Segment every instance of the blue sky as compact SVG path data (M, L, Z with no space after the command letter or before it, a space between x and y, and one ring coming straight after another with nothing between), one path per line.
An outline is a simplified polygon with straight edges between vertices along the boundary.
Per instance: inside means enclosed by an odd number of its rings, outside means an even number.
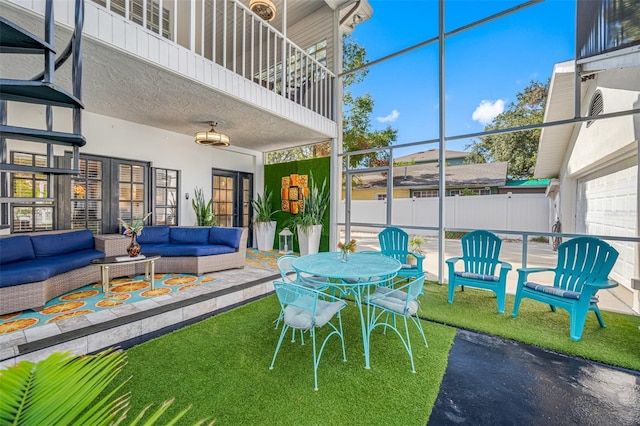
M548 0L446 39L446 135L450 136L481 131L488 122L516 99L516 95L533 80L544 82L551 76L554 64L575 58L575 0ZM375 102L372 124L375 129L382 129L389 125L398 130L398 144L434 139L438 137L438 43L433 44L373 66L364 82L350 89L357 95L370 92ZM366 48L368 60L374 60L436 36L438 32L438 0L368 0L374 10L372 18L357 26L352 36L358 43ZM448 0L445 5L445 31L449 31L520 4L525 1L498 0L494 1ZM437 144L424 147L399 149L396 156L419 150L437 148ZM447 149L462 150L469 141L449 141Z

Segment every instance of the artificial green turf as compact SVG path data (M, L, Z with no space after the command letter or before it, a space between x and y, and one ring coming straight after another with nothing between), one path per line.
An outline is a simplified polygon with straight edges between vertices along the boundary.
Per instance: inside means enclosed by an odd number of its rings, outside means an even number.
M581 341L575 342L569 339L569 314L561 308L552 313L548 305L528 299L522 299L518 317L512 319L513 297L508 295L504 315L498 314L495 295L491 292L466 287L463 293L457 288L453 304L447 304L447 286L427 281L420 308L420 316L446 324L508 338L556 351L635 370L640 370L640 317L601 311L607 328L600 328L594 313L589 312Z
M366 424L425 425L438 393L455 333L453 328L427 322L423 324L429 347L425 348L415 328L410 324L417 373L412 375L408 356L398 337L390 331L385 335L377 328L371 338L371 370L364 369L360 322L356 308L351 304L342 311L348 362L343 363L338 339L333 336L325 349L318 371L319 391L313 391L312 346L309 334L305 335L305 345L284 340L273 370L269 368L280 330L275 330L273 321L278 315L280 308L275 296L270 296L127 350L128 364L119 378L132 377L123 390L132 392L132 413L138 412L150 402L157 404L171 398L176 398L170 410L173 414L188 406L192 407L180 424L192 423L203 418L216 419L216 425L234 424L297 425ZM318 329L318 339L327 334L328 327Z

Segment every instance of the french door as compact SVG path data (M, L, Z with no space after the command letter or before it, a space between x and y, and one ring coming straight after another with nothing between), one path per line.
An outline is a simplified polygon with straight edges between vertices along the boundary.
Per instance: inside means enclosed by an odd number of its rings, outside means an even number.
M252 225L251 198L253 191L253 174L241 172L212 169L212 208L219 226L228 227L242 227L249 228L248 246L252 246Z
M89 229L97 234L120 233L118 217L128 222L133 218L143 217L151 208L149 189L150 165L144 162L81 154L79 159L80 167L80 174L72 176L61 176L58 192L61 200L69 200L60 202L58 218L58 229ZM66 167L70 167L72 158L70 153L65 153L64 160Z

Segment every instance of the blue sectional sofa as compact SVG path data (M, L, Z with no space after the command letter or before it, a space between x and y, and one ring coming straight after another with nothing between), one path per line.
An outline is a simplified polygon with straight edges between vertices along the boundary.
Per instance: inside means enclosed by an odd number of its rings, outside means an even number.
M138 243L142 246L142 253L158 253L163 256L155 262L155 273L191 273L199 275L209 272L224 270L234 268L243 268L246 262L247 228L151 226L146 226L137 238ZM140 264L135 272L142 273L145 266Z
M89 230L76 230L34 235L19 235L0 238L0 315L27 309L38 309L44 307L45 303L55 297L93 282L100 282L100 271L98 266L90 264L92 260L106 255L95 248L94 234Z
M125 249L129 239L111 235L95 235L89 230L68 230L36 234L0 236L0 315L28 309L39 310L50 300L60 295L89 284L102 281L100 267L90 262L96 258L126 254ZM155 273L191 273L201 275L208 272L244 267L246 262L247 228L146 226L138 237L143 253L159 253L163 256L155 262ZM111 277L144 273L144 264L116 266L110 269Z

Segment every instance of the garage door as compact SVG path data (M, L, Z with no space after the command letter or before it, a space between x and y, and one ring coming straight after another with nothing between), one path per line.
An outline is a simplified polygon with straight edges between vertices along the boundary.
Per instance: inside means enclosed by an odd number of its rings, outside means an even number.
M636 236L637 193L637 175L638 165L606 174L592 175L578 181L576 229L578 233L583 233L594 235ZM630 281L634 271L634 243L609 242L621 253L610 277L630 289Z

